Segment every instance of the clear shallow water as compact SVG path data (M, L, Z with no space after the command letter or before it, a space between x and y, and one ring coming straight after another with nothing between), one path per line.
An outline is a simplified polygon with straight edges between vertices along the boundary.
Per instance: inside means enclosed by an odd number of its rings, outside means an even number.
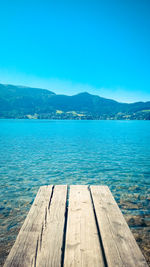
M3 246L9 249L17 234L37 192L39 187L46 184L105 184L109 186L115 198L124 214L149 217L150 213L150 121L60 121L38 120L0 120L0 241Z

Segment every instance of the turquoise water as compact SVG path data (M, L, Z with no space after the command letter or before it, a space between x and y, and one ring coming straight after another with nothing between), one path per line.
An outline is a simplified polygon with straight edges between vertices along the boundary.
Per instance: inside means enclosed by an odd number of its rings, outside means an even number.
M141 215L150 215L150 121L61 121L39 120L0 120L0 243L7 247L13 242L24 219L30 207L39 187L46 184L105 184L109 186L115 198L124 214Z

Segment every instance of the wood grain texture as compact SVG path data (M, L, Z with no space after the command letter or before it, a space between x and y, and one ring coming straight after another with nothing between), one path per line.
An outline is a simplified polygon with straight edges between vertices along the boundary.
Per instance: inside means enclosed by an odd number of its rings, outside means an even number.
M8 266L29 267L29 266L40 267L44 266L46 267L50 266L57 267L61 266L62 247L63 241L64 230L65 212L66 208L67 186L65 185L57 185L52 191L52 186L46 186L40 187L39 191L35 200L25 221L20 231L16 241L6 261L4 267Z
M144 257L141 252L127 224L120 210L109 189L107 186L91 186L90 188L97 218L98 224L100 231L103 245L108 265L108 267L120 267L124 266L129 267L148 267Z
M89 191L88 186L76 185L78 186L70 186L68 216L66 217L66 209L67 189L67 185L60 185L53 187L52 185L49 186L41 186L26 219L19 233L15 243L3 267L50 267L59 267L63 266L68 267L103 267L107 265L107 267L146 267L148 266L119 208L107 186L91 186ZM63 240L66 234L65 247L65 252ZM64 231L65 221L67 225L66 233ZM64 252L64 265L62 260L63 252ZM99 234L102 241L102 246L99 238ZM105 257L103 257L102 249L104 251Z
M87 186L70 186L69 202L68 217L67 225L66 240L65 252L64 267L91 267L104 266L102 254L99 239L98 233L95 220L90 194Z
M61 265L62 248L63 240L64 229L65 217L66 204L67 194L67 186L65 185L60 185L56 186L55 186L51 203L50 207L47 211L47 215L46 224L43 228L43 232L39 244L37 253L36 264L37 267L60 267Z
M11 250L9 255L8 256L4 265L4 267L14 266L15 267L24 267L35 266L38 242L39 242L41 233L42 225L44 225L46 221L46 210L50 204L50 202L52 191L52 185L50 186L46 186L40 187L40 188L32 206L24 223L19 233L15 243Z

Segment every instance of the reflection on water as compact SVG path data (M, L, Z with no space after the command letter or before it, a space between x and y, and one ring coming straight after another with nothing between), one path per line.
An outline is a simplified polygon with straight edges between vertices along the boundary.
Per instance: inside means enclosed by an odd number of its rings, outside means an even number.
M15 239L18 232L26 216L39 187L46 184L104 184L109 186L130 227L134 234L137 241L148 259L148 253L150 249L148 241L150 230L150 141L150 121L48 121L0 120L0 127L0 213L0 256L1 265Z

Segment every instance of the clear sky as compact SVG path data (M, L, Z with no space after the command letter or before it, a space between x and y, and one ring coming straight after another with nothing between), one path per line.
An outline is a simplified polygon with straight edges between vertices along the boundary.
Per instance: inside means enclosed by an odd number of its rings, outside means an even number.
M122 102L150 101L150 0L144 0L67 0L0 0L0 83L33 86L50 89L56 93L66 94L71 95L83 91L118 100Z

